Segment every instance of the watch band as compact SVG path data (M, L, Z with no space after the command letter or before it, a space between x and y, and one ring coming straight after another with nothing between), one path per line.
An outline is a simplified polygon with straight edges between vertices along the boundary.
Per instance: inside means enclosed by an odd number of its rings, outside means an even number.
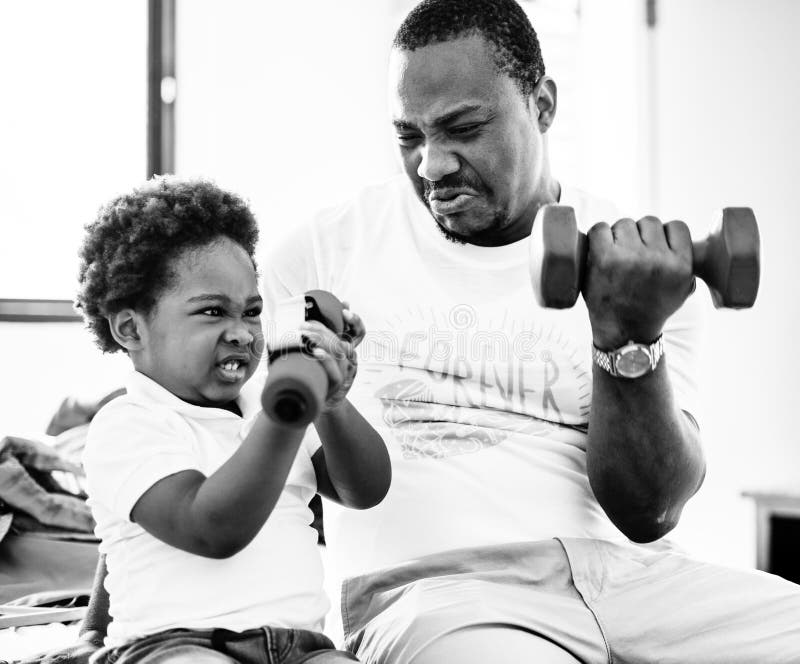
M637 378L655 370L664 352L663 335L659 336L652 344L643 344L630 341L621 347L607 352L599 349L593 344L592 349L592 357L594 362L612 376L628 378ZM630 365L626 364L626 358L637 357ZM646 363L641 362L646 358Z

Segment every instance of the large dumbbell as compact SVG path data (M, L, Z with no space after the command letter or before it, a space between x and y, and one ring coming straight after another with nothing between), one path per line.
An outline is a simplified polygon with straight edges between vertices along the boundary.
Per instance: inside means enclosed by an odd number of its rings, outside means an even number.
M269 358L269 371L261 399L264 413L273 420L288 426L304 427L316 418L326 398L329 385L328 376L318 361L310 356L312 348L305 341L271 351ZM320 290L305 292L305 321L315 320L321 322L339 336L344 331L343 305L332 293Z
M751 307L756 299L760 275L760 239L755 217L751 208L731 208L722 209L712 231L706 239L693 243L693 273L704 281L709 288L714 306L737 309ZM586 235L578 231L574 212L571 207L562 205L546 205L539 210L532 229L530 249L530 272L534 295L541 306L552 308L568 308L573 306L583 286L583 276L588 244Z

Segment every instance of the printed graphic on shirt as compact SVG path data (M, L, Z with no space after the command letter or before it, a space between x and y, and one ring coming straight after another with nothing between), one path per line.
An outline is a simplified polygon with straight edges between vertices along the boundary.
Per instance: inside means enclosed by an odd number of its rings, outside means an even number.
M383 330L368 333L360 348L360 389L369 391L381 403L381 417L400 445L405 458L434 459L476 452L499 444L512 435L543 435L559 426L586 427L591 401L591 373L587 365L587 356L564 330L551 325L522 324L505 311L495 320L481 320L476 310L467 305L458 305L442 317L441 311L410 310L396 317L396 328L390 320Z

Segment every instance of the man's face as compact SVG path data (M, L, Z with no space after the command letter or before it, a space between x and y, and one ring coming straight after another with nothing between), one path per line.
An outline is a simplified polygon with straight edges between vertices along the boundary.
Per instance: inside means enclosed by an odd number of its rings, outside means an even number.
M527 235L538 203L545 158L535 99L526 100L513 80L496 68L490 46L481 36L469 36L431 45L411 51L395 49L390 60L390 104L400 152L405 170L420 197L445 235L456 241L485 245L504 244Z
M221 238L211 244L188 252L175 259L172 268L177 276L172 287L162 293L139 333L144 346L136 362L136 368L185 401L204 406L222 406L234 400L257 367L262 340L260 317L262 301L257 289L257 278L251 259L243 248L229 239Z

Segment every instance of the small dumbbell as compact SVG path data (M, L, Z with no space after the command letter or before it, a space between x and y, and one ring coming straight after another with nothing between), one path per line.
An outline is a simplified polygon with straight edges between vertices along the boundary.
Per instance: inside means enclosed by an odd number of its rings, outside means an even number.
M316 418L325 400L329 385L328 376L320 363L309 355L310 348L306 345L293 345L270 353L267 379L261 397L264 413L273 420L288 426L304 427ZM305 292L305 320L315 320L321 322L339 336L344 331L343 305L332 293L320 290Z
M722 209L711 232L706 239L693 243L693 273L704 281L709 288L714 306L737 309L751 307L756 299L760 275L760 240L755 216L750 208L731 208ZM578 231L574 211L570 206L546 205L539 210L532 229L530 249L530 272L534 295L541 306L552 308L568 308L573 306L583 286L583 275L588 245L586 235Z

